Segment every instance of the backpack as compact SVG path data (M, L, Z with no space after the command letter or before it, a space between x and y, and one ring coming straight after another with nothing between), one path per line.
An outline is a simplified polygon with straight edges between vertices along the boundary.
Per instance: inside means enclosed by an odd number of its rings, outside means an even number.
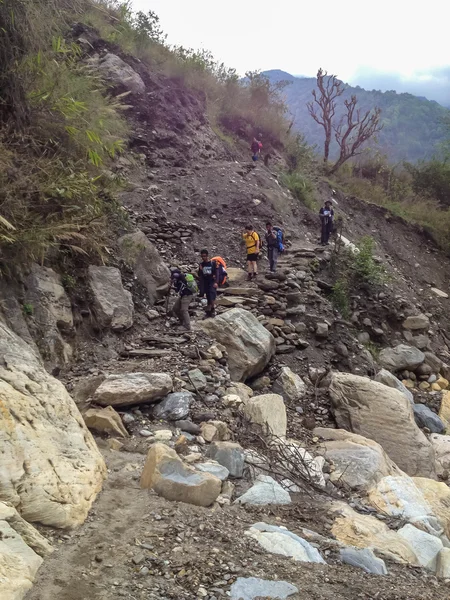
M227 280L227 268L225 260L221 257L217 256L211 259L212 262L215 262L216 270L216 274L217 282L219 286L223 286Z
M185 275L186 285L193 295L197 295L199 291L197 283L194 277L191 273L186 273Z
M279 227L273 227L274 231L276 231L277 237L278 251L282 254L285 250L284 239L284 235L283 230Z
M264 242L264 237L259 234L259 233L255 231L255 232L258 236L259 240L259 251L261 252L262 248L263 250Z

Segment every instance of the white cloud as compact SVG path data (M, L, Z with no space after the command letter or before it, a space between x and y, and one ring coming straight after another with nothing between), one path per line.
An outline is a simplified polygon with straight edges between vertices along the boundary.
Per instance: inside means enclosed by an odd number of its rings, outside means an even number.
M152 10L160 16L163 29L168 33L170 43L211 50L216 57L243 74L246 70L279 68L294 74L315 75L319 65L345 80L354 80L353 76L365 69L399 74L403 78L413 77L415 73L448 65L448 25L450 12L448 0L430 0L426 3L415 3L410 0L381 0L377 3L360 0L309 2L294 0L229 0L225 2L214 0L133 0L134 9L146 11Z

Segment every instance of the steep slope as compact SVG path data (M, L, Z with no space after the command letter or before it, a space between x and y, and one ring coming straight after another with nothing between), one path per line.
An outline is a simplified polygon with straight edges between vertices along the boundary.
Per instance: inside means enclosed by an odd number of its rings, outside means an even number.
M381 92L376 90L369 91L359 87L353 87L345 84L345 91L340 100L342 106L343 101L353 95L357 96L361 110L366 111L376 106L382 109L383 130L378 135L378 145L381 152L386 154L390 162L407 161L416 161L422 159L430 159L438 150L438 145L446 140L447 135L442 120L450 112L436 102L405 93L399 94L394 91ZM295 125L306 137L307 142L322 149L323 139L323 129L310 117L306 104L312 100L312 91L316 86L315 78L295 77L282 71L275 70L263 72L274 83L285 81L290 83L283 91L289 109L295 120ZM343 114L342 109L337 111L337 119Z

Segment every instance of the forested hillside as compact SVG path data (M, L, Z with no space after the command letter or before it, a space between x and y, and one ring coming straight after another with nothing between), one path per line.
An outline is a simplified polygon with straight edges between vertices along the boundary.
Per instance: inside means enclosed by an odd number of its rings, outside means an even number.
M362 110L368 110L376 106L382 108L382 120L384 127L378 137L379 148L393 162L427 160L439 151L439 145L447 138L443 121L450 111L437 103L405 93L399 94L394 91L381 92L376 90L368 91L358 87L347 86L338 106L343 106L344 100L356 94ZM316 79L295 77L280 70L271 70L264 73L272 83L283 81L290 82L283 91L290 111L295 119L295 125L306 137L309 144L321 146L323 142L323 130L309 115L306 103L312 100L312 91L316 85ZM336 146L332 151L336 155Z

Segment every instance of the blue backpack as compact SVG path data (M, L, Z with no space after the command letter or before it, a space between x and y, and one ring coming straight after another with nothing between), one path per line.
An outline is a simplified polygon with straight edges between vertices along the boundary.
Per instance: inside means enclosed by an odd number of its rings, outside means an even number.
M278 251L282 254L285 250L284 239L284 235L282 229L278 227L273 227L274 231L276 231L277 237Z

